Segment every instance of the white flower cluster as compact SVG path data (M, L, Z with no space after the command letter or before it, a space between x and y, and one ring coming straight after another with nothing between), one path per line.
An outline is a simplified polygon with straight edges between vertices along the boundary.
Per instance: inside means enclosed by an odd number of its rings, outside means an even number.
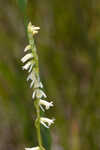
M31 88L33 88L34 92L33 90L32 99L33 99L37 100L38 98L38 104L42 111L48 110L49 108L53 106L53 102L48 102L42 98L46 98L47 97L43 90L41 89L43 89L43 85L40 81L39 72L37 72L37 68L38 68L37 64L38 58L36 57L38 57L36 53L36 49L35 48L33 44L32 46L32 41L29 41L30 44L24 49L24 52L30 52L28 53L21 59L22 63L24 63L24 66L22 68L23 70L27 70L29 74L27 78L27 81L31 80L30 87ZM46 127L47 128L49 128L51 124L55 123L54 122L54 119L44 118L46 117L40 117L40 123ZM38 30L41 28L33 26L31 23L29 23L28 28L28 33L32 34L32 36L38 33ZM38 147L35 147L31 148L25 148L25 150L40 150L40 148Z

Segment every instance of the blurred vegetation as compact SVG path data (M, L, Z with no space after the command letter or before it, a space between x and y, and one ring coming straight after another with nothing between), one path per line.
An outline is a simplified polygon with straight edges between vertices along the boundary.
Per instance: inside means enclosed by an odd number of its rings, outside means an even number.
M100 136L100 32L100 0L28 0L5 0L0 0L0 121L0 150L20 150L27 146L34 146L37 144L36 133L34 126L35 110L31 98L32 92L29 88L29 85L26 81L27 73L22 71L20 59L24 54L23 50L27 44L27 39L25 27L29 19L32 23L41 27L40 33L36 38L37 47L39 56L40 72L46 91L47 95L50 95L48 99L54 101L55 107L47 112L49 117L55 116L56 120L55 125L51 130L51 136L49 130L42 127L41 128L43 138L43 142L46 146L46 150L100 150L100 141L99 143Z

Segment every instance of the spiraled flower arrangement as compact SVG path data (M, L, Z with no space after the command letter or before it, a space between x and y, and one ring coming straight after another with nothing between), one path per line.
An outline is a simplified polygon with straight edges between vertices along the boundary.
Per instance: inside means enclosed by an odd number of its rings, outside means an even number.
M38 146L30 148L25 148L25 150L45 150L43 146L42 147L42 142L40 130L40 124L41 124L47 128L49 128L52 123L54 123L54 119L50 119L45 117L41 117L40 114L40 108L43 111L47 110L51 107L53 106L53 102L48 102L44 99L47 97L43 90L43 85L41 81L40 80L39 71L39 67L37 51L34 41L34 35L37 34L40 28L41 27L35 27L35 26L31 24L31 21L28 25L27 29L29 44L24 50L27 54L21 59L22 63L24 63L24 66L22 68L23 70L27 70L28 72L28 74L27 81L31 80L30 87L30 88L34 88L33 89L32 99L34 100L34 105L36 109L36 112L37 116L35 122L35 126L36 126L38 142ZM28 53L26 52L30 52Z

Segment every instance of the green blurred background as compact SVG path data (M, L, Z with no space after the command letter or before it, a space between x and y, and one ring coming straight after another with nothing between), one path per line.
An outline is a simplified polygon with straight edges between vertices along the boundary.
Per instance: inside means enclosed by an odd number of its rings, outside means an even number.
M41 30L36 38L36 43L38 51L40 71L41 79L43 83L49 100L53 100L55 106L46 112L46 116L56 118L55 125L54 124L50 130L41 127L41 129L43 140L46 150L100 150L100 77L100 0L24 0L0 0L0 150L21 150L25 147L37 146L36 131L34 125L34 121L36 116L32 98L32 91L29 87L29 85L26 81L27 73L22 70L22 65L20 60L24 55L23 51L28 42L26 34L26 25L29 19L35 26L40 26Z

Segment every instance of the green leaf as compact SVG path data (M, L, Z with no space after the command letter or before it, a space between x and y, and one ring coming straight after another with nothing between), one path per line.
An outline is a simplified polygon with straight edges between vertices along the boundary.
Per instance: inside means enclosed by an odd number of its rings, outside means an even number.
M42 138L43 145L46 150L51 150L51 139L50 130L41 126L41 130Z

